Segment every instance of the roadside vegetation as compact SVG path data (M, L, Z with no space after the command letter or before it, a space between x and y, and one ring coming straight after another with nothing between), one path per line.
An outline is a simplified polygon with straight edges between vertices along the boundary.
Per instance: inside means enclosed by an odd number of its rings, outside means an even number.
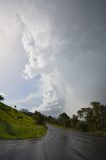
M34 113L30 112L26 109L22 109L21 111L18 111L16 106L13 108L4 104L1 102L0 103L0 138L11 139L16 139L29 138L40 137L46 134L47 129L46 124L47 123L49 123L55 125L59 127L69 128L71 130L78 130L91 133L92 134L101 135L106 136L106 106L102 104L99 102L92 102L90 107L86 108L87 107L84 107L77 111L77 114L75 114L71 117L69 117L66 113L62 113L57 117L48 116L44 115L39 112L35 111ZM0 97L0 101L2 101L5 99L1 96Z
M36 117L35 120L32 116L28 115L21 111L16 110L16 108L13 108L4 104L0 102L0 138L5 139L16 139L33 138L40 137L46 134L47 129L46 128L44 124L45 123L40 123L40 124L38 123Z
M106 136L106 106L102 104L99 103L101 102L92 102L90 107L86 108L84 107L79 110L78 110L76 115L74 114L71 118L65 113L60 114L57 118L56 118L49 116L48 118L48 122L55 125L60 126L67 128L70 128L72 130L78 130L88 132L92 134L99 135L101 135Z

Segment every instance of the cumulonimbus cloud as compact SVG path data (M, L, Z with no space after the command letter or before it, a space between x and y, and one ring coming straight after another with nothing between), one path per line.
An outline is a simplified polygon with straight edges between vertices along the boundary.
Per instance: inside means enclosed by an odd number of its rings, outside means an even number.
M70 0L23 0L20 6L20 1L16 0L15 1L11 0L7 2L7 0L0 1L0 8L1 12L0 17L1 22L0 31L1 36L0 51L0 57L1 75L4 74L0 78L1 82L0 86L2 91L6 92L12 98L17 100L13 104L26 107L27 109L38 110L47 113L57 114L63 111L71 115L81 107L88 105L92 101L99 101L102 103L106 103L106 77L105 70L106 48L106 38L105 33L106 27L106 12L105 8L106 0L92 0L94 1ZM21 79L20 74L23 69L23 77L26 79ZM13 61L11 62L12 57ZM6 61L6 64L3 62ZM29 80L27 84L27 80Z
M76 2L70 1L66 3L62 0L62 4L58 3L57 1L53 1L49 3L44 3L44 7L38 5L38 15L34 14L33 21L34 22L26 20L26 16L23 15L23 18L20 19L21 23L24 27L22 33L22 39L21 39L23 47L25 50L28 58L28 62L25 66L24 73L24 78L33 78L40 74L41 87L39 88L41 92L42 102L39 106L35 106L32 110L37 109L46 112L60 112L63 110L72 113L77 110L77 104L79 108L81 105L89 104L93 100L101 101L105 102L104 93L104 89L102 89L105 83L104 78L103 69L104 71L105 48L104 43L101 42L103 38L105 42L105 36L103 36L103 20L100 20L102 14L97 17L95 13L93 18L91 13L89 13L89 10L92 5L92 11L96 11L94 12L97 13L99 8L100 10L103 4L99 6L97 2L97 7L91 2L87 5L87 3L76 5ZM85 7L86 9L86 17L85 14ZM94 29L96 25L96 30ZM35 18L38 16L39 18ZM43 16L42 11L44 14ZM52 10L49 9L52 8Z
M59 94L60 90L63 92L62 88L65 88L61 86L62 84L59 80L59 74L57 69L54 64L55 64L54 54L52 50L52 54L51 51L52 41L50 37L50 34L48 37L48 29L47 31L43 29L43 31L40 29L39 33L38 30L35 35L36 36L32 35L31 31L28 30L28 28L24 22L20 22L25 25L24 26L24 27L22 35L22 44L27 54L28 60L28 64L25 65L24 73L23 77L27 79L30 79L35 77L38 75L40 75L40 77L39 81L41 81L41 85L39 89L41 94L40 96L43 97L42 100L42 104L41 104L38 106L32 108L32 111L36 110L41 111L45 113L51 113L57 114L63 109L64 103L64 99L62 94L63 93ZM40 39L37 37L40 33ZM45 36L47 38L43 38L43 39L41 38Z

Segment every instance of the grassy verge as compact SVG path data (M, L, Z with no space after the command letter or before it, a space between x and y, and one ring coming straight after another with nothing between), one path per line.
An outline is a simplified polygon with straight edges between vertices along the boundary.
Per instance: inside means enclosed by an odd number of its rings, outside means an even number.
M76 131L76 129L74 128L67 128L61 125L59 125L48 123L49 124L55 126L53 127L61 128L72 131Z
M89 134L94 135L106 137L106 131L97 131L93 132L89 132Z
M99 136L106 137L106 131L100 131L99 130L92 132L87 132L87 131L85 132L91 135ZM53 126L58 128L62 128L66 130L75 131L80 131L78 129L74 128L66 128L63 126L58 125L54 124L52 124L50 123L50 125L54 125ZM84 132L83 130L82 132ZM48 124L49 124L49 123L48 123Z
M21 139L34 138L44 136L46 134L47 130L44 126L37 125L35 121L29 116L25 115L24 113L17 111L17 110L5 105L6 104L0 103L0 138L3 139Z

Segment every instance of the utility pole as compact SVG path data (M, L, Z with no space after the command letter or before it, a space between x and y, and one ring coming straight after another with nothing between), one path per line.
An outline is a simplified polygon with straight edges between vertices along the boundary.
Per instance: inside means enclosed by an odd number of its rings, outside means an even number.
M20 134L19 134L21 137L21 132L23 121L23 116L20 116L20 119L22 119L20 126Z

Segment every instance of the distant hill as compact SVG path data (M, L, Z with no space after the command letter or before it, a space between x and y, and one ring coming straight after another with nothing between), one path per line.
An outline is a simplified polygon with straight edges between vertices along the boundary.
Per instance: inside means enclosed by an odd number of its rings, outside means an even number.
M33 118L27 115L20 111L18 111L15 109L0 102L0 138L5 139L16 139L29 138L40 137L44 135L45 135L46 131L46 128L44 126L38 125L36 123Z

